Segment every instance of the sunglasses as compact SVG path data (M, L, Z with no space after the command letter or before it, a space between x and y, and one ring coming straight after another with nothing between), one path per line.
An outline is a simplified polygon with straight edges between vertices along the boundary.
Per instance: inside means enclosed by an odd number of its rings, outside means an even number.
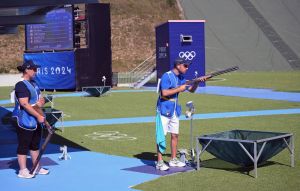
M188 64L184 64L185 69L186 68L189 68L189 65Z

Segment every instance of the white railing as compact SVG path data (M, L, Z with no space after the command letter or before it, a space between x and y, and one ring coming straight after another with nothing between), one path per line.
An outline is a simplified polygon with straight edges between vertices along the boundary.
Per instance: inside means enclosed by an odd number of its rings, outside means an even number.
M147 59L147 62L144 62L144 64L140 66L138 70L136 70L130 74L132 74L132 86L134 86L138 83L146 78L152 73L155 71L156 67L154 61L155 63L155 54L151 57Z
M142 68L146 65L147 65L148 62L152 62L150 61L154 59L152 58L155 58L156 53L154 52L153 51L152 55L145 60L137 66L132 70L129 72L134 73L141 70L141 68Z
M155 61L156 59L156 55L154 52L153 54L140 64L132 70L129 72L121 72L113 74L113 83L117 85L118 86L130 87L134 87L139 84L139 82L145 81L146 78L156 71L156 65Z

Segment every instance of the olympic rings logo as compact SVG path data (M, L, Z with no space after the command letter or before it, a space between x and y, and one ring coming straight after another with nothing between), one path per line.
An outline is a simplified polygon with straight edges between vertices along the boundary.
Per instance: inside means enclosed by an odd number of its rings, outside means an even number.
M128 137L127 134L123 134L118 132L119 131L97 131L99 132L94 132L90 134L86 134L85 136L91 138L93 140L103 140L120 141L132 141L138 139L135 137Z
M196 56L196 52L194 51L188 52L190 51L185 51L187 52L179 52L179 57L182 58L186 60L191 60Z

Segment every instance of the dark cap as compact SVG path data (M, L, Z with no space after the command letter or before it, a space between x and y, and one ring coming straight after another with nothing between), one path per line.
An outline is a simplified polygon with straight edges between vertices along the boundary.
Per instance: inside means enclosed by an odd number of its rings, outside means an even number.
M40 65L33 64L35 63L31 60L25 60L23 64L17 67L18 71L22 72L26 70L27 69L33 69L40 68Z
M179 64L184 64L189 65L192 63L190 62L189 62L181 58L177 58L176 60L175 58L174 65L175 66Z

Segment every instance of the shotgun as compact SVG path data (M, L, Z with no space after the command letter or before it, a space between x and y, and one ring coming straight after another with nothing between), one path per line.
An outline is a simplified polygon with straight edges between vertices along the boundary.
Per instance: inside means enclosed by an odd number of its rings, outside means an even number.
M235 71L239 69L239 67L238 66L234 66L234 67L227 68L223 70L221 70L208 74L204 76L199 77L192 80L186 82L187 85L190 85L196 82L198 82L202 80L200 79L206 76L208 80L209 79L216 76L227 73Z

